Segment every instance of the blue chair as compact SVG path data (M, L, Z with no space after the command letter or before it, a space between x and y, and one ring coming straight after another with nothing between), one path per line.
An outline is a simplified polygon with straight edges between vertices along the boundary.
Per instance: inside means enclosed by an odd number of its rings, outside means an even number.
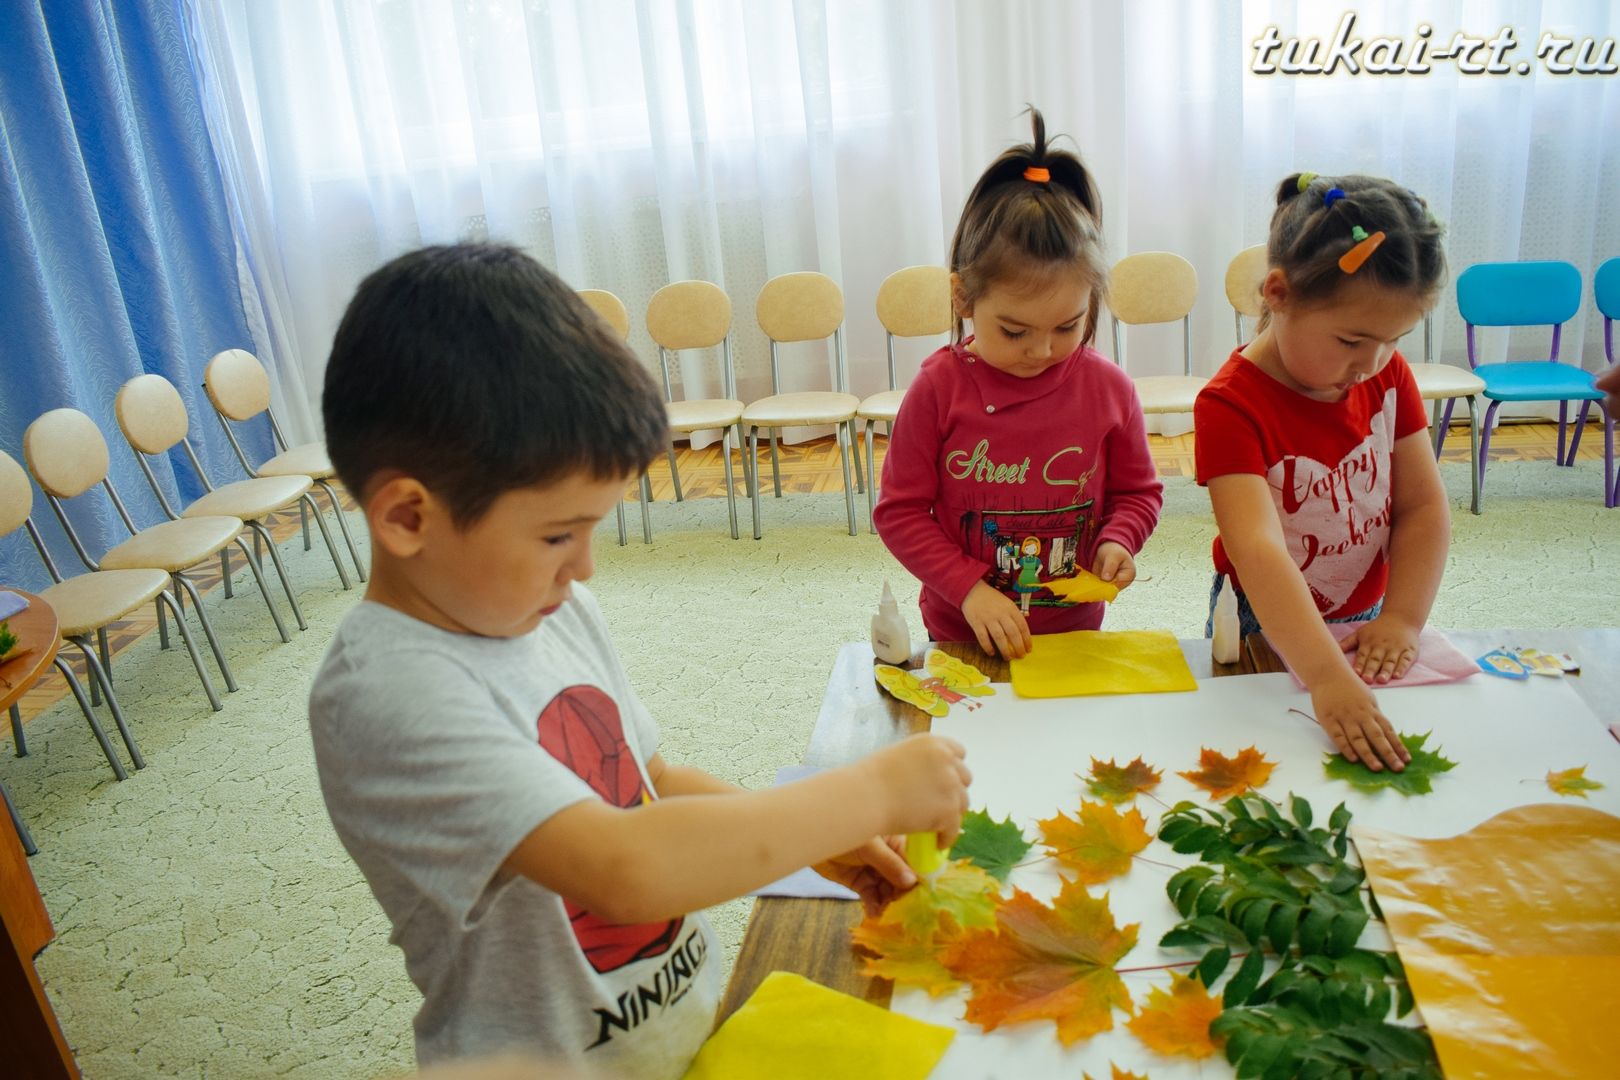
M1566 261L1479 263L1466 269L1457 279L1458 306L1466 325L1468 360L1475 373L1487 383L1484 395L1490 402L1484 418L1478 469L1482 486L1491 432L1497 410L1504 401L1559 401L1559 407L1558 464L1572 466L1591 403L1604 397L1595 387L1595 374L1558 360L1562 326L1579 311L1582 286L1580 272ZM1476 350L1476 326L1530 326L1551 325L1553 334L1549 359L1479 365ZM1615 506L1612 416L1605 411L1606 442L1604 492L1606 508ZM1566 453L1568 406L1572 400L1582 403Z
M1614 323L1620 320L1620 256L1608 260L1599 267L1594 279L1594 292L1597 306L1604 319L1604 343L1606 359L1611 366L1617 363L1614 338ZM1610 493L1609 506L1620 504L1620 476L1617 476Z

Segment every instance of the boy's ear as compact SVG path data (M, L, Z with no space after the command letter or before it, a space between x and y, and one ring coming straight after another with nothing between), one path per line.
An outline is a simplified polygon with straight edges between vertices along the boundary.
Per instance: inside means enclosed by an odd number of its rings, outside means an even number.
M1286 306L1290 298L1291 292L1286 276L1280 268L1270 268L1261 284L1261 295L1266 304L1273 312Z
M953 272L950 275L951 302L955 313L959 318L967 319L972 318L972 304L968 299L959 273Z
M419 480L403 474L396 474L376 486L366 502L366 515L373 542L395 558L410 558L421 550L429 518L447 513L445 508Z

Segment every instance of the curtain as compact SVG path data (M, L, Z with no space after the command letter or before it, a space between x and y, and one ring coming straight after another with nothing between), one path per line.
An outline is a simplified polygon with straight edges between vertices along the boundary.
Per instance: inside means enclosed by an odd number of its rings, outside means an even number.
M1620 248L1620 79L1600 74L1556 74L1536 57L1543 33L1599 43L1620 37L1620 11L1607 2L1370 2L1356 7L1355 34L1441 42L1515 27L1527 74L1471 75L1437 60L1428 74L1264 75L1251 70L1264 32L1331 43L1344 9L1306 2L802 0L346 0L185 0L215 144L234 187L237 231L289 410L314 438L322 371L336 321L361 275L414 245L487 237L521 244L577 287L613 290L632 311L632 343L649 364L656 362L639 315L658 286L688 277L714 280L731 294L741 397L769 393L768 345L753 320L753 299L770 275L817 268L844 287L852 390L862 395L887 387L883 334L872 305L883 277L906 264L943 262L963 197L984 165L1008 144L1028 138L1025 102L1040 106L1053 133L1066 133L1098 177L1111 258L1142 250L1175 250L1193 261L1202 285L1192 324L1194 372L1211 374L1236 343L1222 284L1228 259L1265 238L1276 182L1296 169L1390 175L1425 195L1448 226L1452 273L1473 261L1566 258L1587 274ZM1126 331L1126 366L1136 376L1180 372L1182 333L1174 324ZM784 350L786 390L830 387L828 349L798 345ZM672 379L687 397L718 393L718 350L680 356ZM1596 368L1602 361L1600 322L1587 306L1566 337L1566 356ZM1463 363L1460 324L1450 292L1436 309L1435 359ZM938 341L902 345L901 380ZM1509 334L1486 335L1487 360L1506 356ZM1545 335L1512 335L1514 348L1544 347ZM1112 352L1106 319L1097 345Z
M140 525L164 519L117 426L113 399L122 383L141 373L161 373L178 387L191 415L191 436L205 465L217 480L243 478L201 387L203 365L219 349L256 347L244 319L222 189L174 3L127 4L110 0L57 0L45 5L9 4L0 20L0 319L0 449L23 463L22 434L35 417L53 408L76 407L96 421L109 445L112 478ZM71 516L93 557L128 535L98 488L69 504ZM0 539L0 582L38 589L50 582L23 529ZM169 497L194 498L203 491L182 453L151 462ZM32 513L60 568L72 574L84 569L37 491ZM242 429L248 454L270 454L267 427Z

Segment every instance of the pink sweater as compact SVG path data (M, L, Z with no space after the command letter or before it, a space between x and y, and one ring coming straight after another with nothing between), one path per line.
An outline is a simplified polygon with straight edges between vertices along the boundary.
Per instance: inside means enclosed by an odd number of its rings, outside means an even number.
M1141 410L1130 378L1103 356L1086 347L1034 378L1020 378L994 369L961 346L945 346L926 359L905 397L887 450L875 520L889 551L922 583L921 607L924 624L933 640L974 640L960 606L975 583L984 579L1016 601L1029 592L1032 633L1098 628L1104 604L1070 604L1043 587L1043 582L1090 568L1097 544L1110 539L1136 554L1155 526L1163 499L1149 450Z

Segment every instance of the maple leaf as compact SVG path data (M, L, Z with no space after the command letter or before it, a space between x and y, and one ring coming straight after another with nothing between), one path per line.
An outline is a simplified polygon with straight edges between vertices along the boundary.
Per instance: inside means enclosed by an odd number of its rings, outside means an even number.
M1337 754L1325 755L1324 770L1328 777L1346 781L1360 790L1369 791L1391 788L1407 796L1431 793L1431 778L1455 768L1457 763L1443 757L1436 751L1424 749L1424 744L1431 733L1420 734L1400 734L1399 738L1411 753L1411 759L1399 773L1388 769L1376 772L1359 762L1352 762Z
M852 932L853 943L875 955L866 961L863 974L919 986L936 996L956 985L959 980L940 960L942 951L961 935L963 927L986 928L995 926L994 911L1001 901L998 882L986 872L963 860L951 863L933 875L922 877L917 886L893 900L878 917L867 917Z
M1080 882L1065 881L1051 907L1019 889L996 912L996 930L970 930L946 949L943 960L952 973L973 986L964 1018L990 1031L1002 1025L1041 1019L1055 1020L1060 1041L1067 1045L1113 1027L1112 1009L1132 1010L1129 994L1113 965L1135 946L1139 923L1118 928L1108 906L1107 896L1094 900Z
M1584 773L1586 766L1582 766L1558 771L1549 771L1545 778L1547 787L1558 795L1587 798L1586 791L1603 789L1603 783L1585 778Z
M1111 1080L1149 1080L1146 1074L1140 1074L1132 1073L1122 1069L1112 1062L1110 1062L1111 1074ZM1090 1073L1083 1073L1084 1080L1091 1080Z
M1009 872L1028 852L1033 843L1025 838L1021 829L1008 818L1001 822L994 822L984 810L968 813L963 820L961 833L949 852L952 859L964 859L983 869L999 882L1005 882Z
M1200 980L1172 972L1170 991L1155 987L1150 990L1147 1003L1126 1026L1149 1048L1164 1054L1181 1055L1199 1059L1213 1055L1220 1047L1209 1033L1209 1025L1223 1010L1221 995L1211 996Z
M1152 838L1145 828L1145 817L1133 808L1123 815L1106 803L1082 801L1078 820L1061 813L1052 818L1038 822L1045 843L1062 867L1074 871L1082 883L1095 884L1129 871L1132 856L1146 847Z
M1261 786L1267 782L1276 763L1268 760L1252 746L1241 751L1233 759L1207 748L1202 748L1198 769L1177 774L1209 792L1211 800L1221 800Z
M1109 802L1118 803L1132 800L1137 793L1151 791L1160 783L1162 772L1148 765L1139 756L1125 766L1117 766L1111 758L1106 764L1093 757L1091 775L1085 779L1090 793Z
M922 935L914 934L899 922L884 922L868 918L851 931L854 944L874 955L864 961L862 975L882 978L920 988L937 997L957 986L960 981L941 961L941 952L960 937L961 931L950 917L936 915L937 925L933 932Z

